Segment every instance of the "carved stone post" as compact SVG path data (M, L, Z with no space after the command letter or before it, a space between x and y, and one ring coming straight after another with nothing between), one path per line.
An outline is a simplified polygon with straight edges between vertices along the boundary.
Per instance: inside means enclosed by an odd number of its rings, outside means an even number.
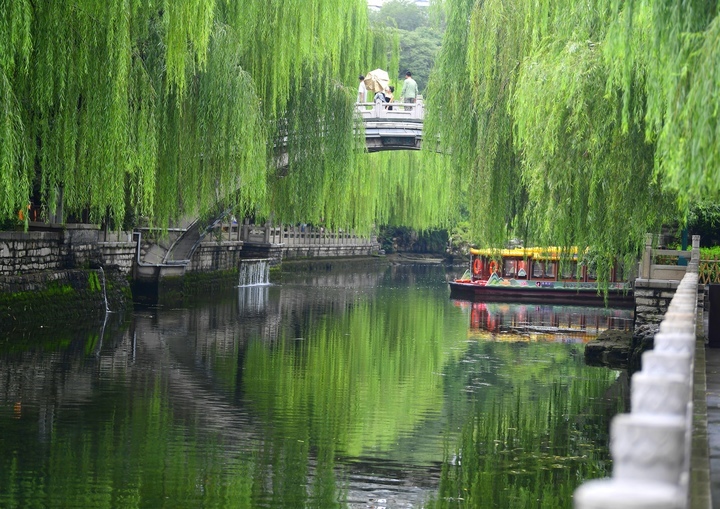
M690 384L686 378L678 374L665 373L661 375L641 372L633 374L631 386L631 407L633 414L669 414L679 416L686 416L688 404L690 400Z
M685 430L685 418L676 415L620 414L613 419L611 426L611 453L614 460L613 477L630 480L654 481L678 485L680 479L681 469L684 460Z
M653 235L648 233L646 236L645 248L643 252L641 266L641 278L646 279L650 279L650 272L652 260L652 247Z

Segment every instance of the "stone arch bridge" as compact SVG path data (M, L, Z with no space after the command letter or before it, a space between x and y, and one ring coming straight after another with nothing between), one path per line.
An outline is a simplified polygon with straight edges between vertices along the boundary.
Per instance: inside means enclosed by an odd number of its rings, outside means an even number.
M226 215L223 211L214 223L209 227L198 219L191 221L183 228L171 229L168 236L162 239L150 239L141 229L135 232L137 244L136 277L146 280L157 280L166 276L183 275L190 266L192 257L206 235L217 227ZM356 106L358 114L363 121L367 151L371 153L383 151L402 150L417 150L421 149L424 114L424 103L420 101L416 103L394 103L390 105L383 103L358 103ZM318 242L326 249L331 245L337 244L341 247L349 245L359 245L361 251L370 249L371 239L360 239L346 232L341 239L336 233L321 235L296 235L297 232L287 232L296 243L301 238L308 243L308 249L314 249L313 241ZM282 237L275 233L268 235L271 231L269 226L254 227L260 229L267 228L268 232L262 232L253 237L243 238L243 232L249 228L236 225L236 240L244 242L243 250L261 245L265 249L277 242L285 243ZM276 163L282 167L287 164L287 155L280 155ZM258 236L265 237L264 242L257 241ZM234 225L230 224L227 229L232 230Z

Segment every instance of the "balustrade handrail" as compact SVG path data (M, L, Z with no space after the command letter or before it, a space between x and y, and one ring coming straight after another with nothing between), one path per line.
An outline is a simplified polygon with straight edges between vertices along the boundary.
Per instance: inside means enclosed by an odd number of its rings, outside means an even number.
M697 346L698 282L699 236L693 236L693 249L691 259L654 337L654 348L642 354L642 369L633 375L631 383L631 413L614 416L611 426L610 447L613 460L612 478L586 482L575 491L573 506L577 509L652 507L656 509L680 509L688 507L693 433L694 358Z
M424 118L424 102L420 100L414 103L393 102L389 103L379 102L374 102L356 103L357 110L364 121L377 120L418 120L422 121Z
M687 270L688 263L682 265L678 264L672 265L664 263L656 263L659 257L676 257L679 259L687 259L691 264L694 260L695 264L700 263L699 236L693 236L691 251L673 250L653 247L655 236L652 234L647 234L644 252L640 264L639 274L641 279L682 280Z
M287 247L304 246L341 246L345 245L360 246L376 245L377 241L374 235L359 235L352 231L330 231L322 227L273 225L260 225L242 224L239 230L238 239L242 241L280 245Z

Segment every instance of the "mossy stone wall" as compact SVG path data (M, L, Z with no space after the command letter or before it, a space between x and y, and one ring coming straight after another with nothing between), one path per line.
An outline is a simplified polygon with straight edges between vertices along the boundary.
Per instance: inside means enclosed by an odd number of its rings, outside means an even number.
M12 330L17 328L38 327L46 324L55 326L59 323L102 319L106 310L106 296L108 309L115 312L124 311L132 300L129 283L126 276L117 269L69 269L41 271L24 275L0 276L0 330Z

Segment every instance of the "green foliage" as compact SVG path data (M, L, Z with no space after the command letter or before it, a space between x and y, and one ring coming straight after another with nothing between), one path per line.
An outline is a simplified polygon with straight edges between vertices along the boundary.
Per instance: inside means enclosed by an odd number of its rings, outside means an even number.
M396 27L401 30L411 32L422 26L427 26L429 22L429 14L427 9L421 8L414 3L411 3L407 0L391 0L384 3L378 11L370 14L370 21L374 23L378 23Z
M716 189L714 173L682 164L689 151L718 150L712 133L717 121L710 108L703 108L709 117L675 112L674 98L692 97L693 87L682 86L692 61L708 76L716 67L702 50L714 37L714 24L708 25L713 10L705 5L690 13L676 6L663 15L659 1L613 3L569 0L548 3L525 0L446 1L448 27L428 91L428 114L425 125L424 139L439 139L440 148L453 162L443 168L456 174L468 203L474 238L480 246L501 246L511 237L522 238L528 244L595 246L600 280L606 277L614 254L637 255L645 232L658 230L662 223L682 216L682 205ZM707 28L705 35L680 43L686 34L671 29L671 19L682 21L681 26ZM699 140L690 136L685 126L703 125ZM653 30L671 46L660 45L663 59L658 56ZM711 99L716 92L709 77L704 82ZM688 147L684 140L694 140L695 148ZM714 157L706 153L705 165Z
M417 232L409 228L400 226L394 227L387 226L379 228L378 239L386 253L403 252L428 253L433 253L445 255L449 236L447 230L430 230L421 232Z
M450 251L455 256L469 255L469 248L473 245L471 233L471 226L469 222L461 220L455 225L450 233Z
M717 45L720 38L720 23L716 1L693 0L680 4L648 0L634 0L629 2L614 2L615 15L606 46L607 61L611 71L608 86L621 87L626 105L623 110L623 120L628 124L637 122L642 114L646 118L648 139L656 142L657 150L655 160L657 174L664 176L664 186L677 193L682 206L705 198L714 199L720 194L718 119L716 108L707 106L717 104L720 99L720 76L717 58Z
M412 32L399 30L400 46L401 48L399 66L402 75L407 69L411 71L415 80L418 84L418 90L422 94L426 88L431 70L434 64L436 56L441 46L442 35L438 31L425 27L421 27Z
M689 236L696 235L700 235L701 246L717 246L720 242L720 205L713 203L704 203L696 206L691 209L687 220L687 227L689 232Z
M384 3L379 11L370 13L370 20L373 25L394 28L394 32L398 38L400 47L399 56L399 66L391 66L389 71L391 78L399 76L395 91L400 92L405 70L411 71L421 94L425 90L434 61L440 45L444 28L441 21L435 19L435 11L419 7L415 4L402 0L392 0Z
M55 210L61 189L66 215L86 213L96 223L109 214L112 224L125 224L127 218L163 227L183 216L230 209L240 216L247 214L285 218L305 214L352 226L362 204L344 198L350 185L363 185L362 147L353 135L353 98L358 72L374 65L397 69L398 36L386 31L368 29L365 0L286 0L231 2L224 0L184 0L157 2L146 0L72 0L68 2L0 0L0 12L0 217L11 218L36 195L45 218ZM273 144L287 148L292 155L288 183L276 176ZM305 203L300 204L290 193L299 190ZM308 156L319 156L322 160L313 168ZM298 183L307 170L309 186Z
M102 290L102 288L97 272L93 271L88 271L88 285L91 292L96 292Z
M700 256L701 260L720 259L720 246L714 246L712 247L704 248L700 248Z

